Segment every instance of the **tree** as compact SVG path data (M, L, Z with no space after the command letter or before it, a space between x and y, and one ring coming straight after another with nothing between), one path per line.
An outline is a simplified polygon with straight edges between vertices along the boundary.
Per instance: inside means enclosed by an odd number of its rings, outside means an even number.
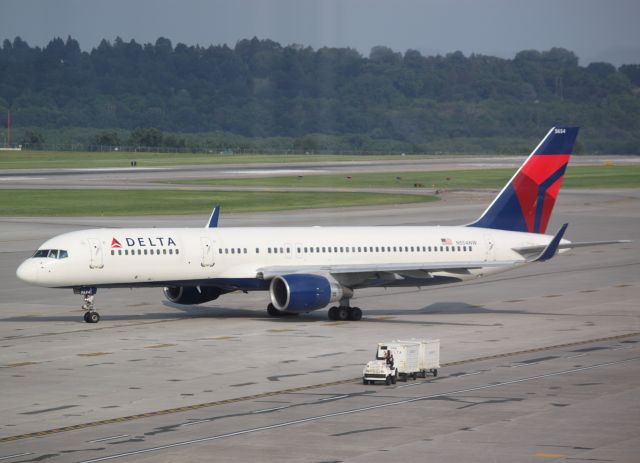
M111 131L103 132L94 136L91 140L91 144L97 146L101 146L116 147L121 145L121 141L117 132Z
M163 135L159 129L155 128L138 128L133 130L130 136L128 144L135 147L158 147L162 145Z
M28 147L41 147L44 143L45 139L42 133L36 130L27 129L24 133L21 139L21 144Z

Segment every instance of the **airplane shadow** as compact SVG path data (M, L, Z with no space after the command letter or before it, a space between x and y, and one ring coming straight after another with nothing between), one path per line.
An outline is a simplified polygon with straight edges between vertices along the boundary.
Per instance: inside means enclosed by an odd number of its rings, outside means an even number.
M173 311L161 312L142 312L127 314L111 314L107 311L100 312L102 321L136 321L145 322L182 320L199 318L208 319L250 319L282 324L302 323L332 322L327 319L326 310L320 310L304 314L278 317L270 317L265 310L255 310L221 307L205 307L197 305L180 305L162 301L163 305ZM360 323L385 323L419 325L433 325L492 326L493 324L458 322L447 322L424 319L402 320L391 318L397 316L418 316L442 314L451 315L483 315L490 314L513 315L561 315L566 316L566 314L537 312L509 309L490 309L485 307L456 302L439 302L417 309L371 309L363 308L364 316ZM83 323L82 312L78 311L78 314L70 315L32 316L23 316L4 318L0 319L0 323L5 322L74 322Z

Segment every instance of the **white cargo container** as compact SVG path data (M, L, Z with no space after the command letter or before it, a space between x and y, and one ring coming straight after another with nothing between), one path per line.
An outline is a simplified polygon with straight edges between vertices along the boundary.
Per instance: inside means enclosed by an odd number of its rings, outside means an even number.
M398 378L405 381L410 377L414 379L419 375L425 378L429 373L437 377L439 365L439 340L400 340L377 344L376 360L368 362L363 371L363 383L366 384L384 380L386 384L394 384ZM386 351L392 352L394 361L393 367L385 362Z

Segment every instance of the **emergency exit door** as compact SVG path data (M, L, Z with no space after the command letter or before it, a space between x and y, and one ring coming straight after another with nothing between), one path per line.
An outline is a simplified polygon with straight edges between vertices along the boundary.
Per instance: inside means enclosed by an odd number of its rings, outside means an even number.
M104 267L103 255L101 243L98 239L89 239L90 263L90 268L95 269L100 269Z
M201 241L202 256L201 263L201 267L210 267L214 266L214 242L209 238L205 237L201 237L200 241Z

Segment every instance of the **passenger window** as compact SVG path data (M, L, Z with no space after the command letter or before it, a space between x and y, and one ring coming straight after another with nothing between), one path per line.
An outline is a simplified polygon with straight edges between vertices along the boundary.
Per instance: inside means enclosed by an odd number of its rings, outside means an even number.
M169 249L169 254L172 255L173 253L173 249ZM226 250L225 251L226 253Z
M286 248L286 253L289 253L287 254L291 253L290 248Z
M270 254L272 252L270 246L268 249L268 253Z
M166 255L167 254L167 250L165 249L163 249L163 255Z
M176 255L179 254L179 249L176 249L175 252Z
M322 251L323 253L326 252L326 248L324 247L322 247Z
M332 252L331 247L326 248L328 249L328 253L331 253Z
M111 250L111 255L115 255L115 251L113 250Z
M219 248L219 254L222 254L223 253L223 249L221 248Z
M231 254L235 254L235 249L233 248L231 248Z
M255 253L258 254L259 254L259 248L256 248Z
M243 248L243 253L246 254L247 254L247 248Z
M472 247L470 245L469 247L469 251L472 251Z
M125 249L124 254L127 255L128 255L128 250Z

